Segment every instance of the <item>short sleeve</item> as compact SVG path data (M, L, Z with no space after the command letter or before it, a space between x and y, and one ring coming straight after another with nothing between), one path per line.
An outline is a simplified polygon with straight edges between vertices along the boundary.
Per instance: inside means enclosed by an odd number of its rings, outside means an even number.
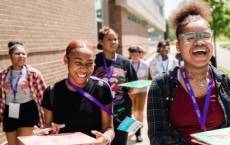
M52 111L53 111L53 107L51 106L50 99L50 86L46 88L43 95L43 98L41 106L46 109Z
M100 101L103 106L107 105L111 103L112 99L110 88L107 84L103 82L103 99Z
M138 78L135 70L131 62L129 61L127 61L127 73L126 77L128 80L128 82L134 81L138 80Z

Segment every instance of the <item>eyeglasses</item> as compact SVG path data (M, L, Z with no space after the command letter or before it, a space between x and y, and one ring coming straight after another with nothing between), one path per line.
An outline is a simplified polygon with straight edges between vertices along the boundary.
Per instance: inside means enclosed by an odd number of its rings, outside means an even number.
M20 56L22 53L22 56L25 56L29 53L25 52L13 52L16 56Z
M203 30L205 31L197 32L190 32L183 34L180 38L179 36L178 40L182 38L183 37L184 37L184 41L188 43L192 43L196 41L198 37L199 34L200 36L200 37L203 41L207 41L211 40L213 36L214 30Z
M169 46L161 46L160 49L162 50L163 49L168 50L169 48Z

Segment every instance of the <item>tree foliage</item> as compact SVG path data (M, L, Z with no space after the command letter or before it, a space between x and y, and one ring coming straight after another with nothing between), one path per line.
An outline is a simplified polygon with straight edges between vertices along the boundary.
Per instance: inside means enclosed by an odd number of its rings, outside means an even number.
M211 26L212 30L214 30L216 36L217 35L220 33L227 34L227 32L229 33L230 15L230 0L203 0L210 3L212 13L211 16L210 22L209 22Z

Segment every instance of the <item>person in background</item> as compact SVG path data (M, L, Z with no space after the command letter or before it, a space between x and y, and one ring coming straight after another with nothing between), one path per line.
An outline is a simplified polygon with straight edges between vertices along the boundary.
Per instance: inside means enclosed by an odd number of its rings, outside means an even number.
M44 118L43 109L40 105L43 98L43 93L46 87L45 83L39 71L31 67L25 63L27 58L27 53L21 42L16 41L12 41L8 43L9 51L9 55L8 55L11 60L12 64L9 68L1 72L0 73L0 123L3 122L3 131L6 132L6 137L8 141L8 145L23 145L23 143L16 138L19 136L29 136L33 135L34 124L40 127L44 127ZM9 115L13 112L18 114L13 115Z
M166 73L156 76L152 82L148 95L147 111L148 113L148 134L151 145L161 144L174 145L190 145L204 144L192 137L191 135L196 133L229 127L230 117L230 86L230 79L228 75L209 64L209 61L212 56L214 47L213 36L214 32L211 28L209 23L211 12L209 3L201 0L185 0L174 10L170 18L170 26L176 29L176 34L177 40L176 47L177 51L181 53L184 59L184 67L177 67Z
M157 54L154 54L153 58L149 63L149 78L150 80L154 78L157 74L161 74L163 72L167 72L171 69L172 69L177 66L179 66L177 59L168 55L170 49L170 45L168 41L164 40L162 41L160 41L157 46Z
M129 95L135 93L139 90L134 88L120 87L117 85L124 83L138 80L135 70L130 60L116 53L116 52L118 45L118 36L116 32L114 30L110 29L101 29L99 32L99 42L97 46L98 49L103 50L103 52L96 55L95 66L94 72L93 75L99 78L104 80L109 83L113 92L114 113L117 118L121 121L122 121L127 117L125 116L131 117L132 107L132 102ZM114 117L114 122L115 138L112 142L112 145L126 145L127 142L128 132L121 131L117 129L120 124L120 122L116 121Z
M141 51L140 58L143 59L144 59L144 55L145 56L147 52L145 48L138 45L133 45L130 47L134 46L138 46L139 47ZM129 51L129 59L131 59L131 53Z
M95 138L95 137L102 142L100 145L105 145L111 143L114 137L113 122L113 116L108 114L94 102L85 96L84 94L88 93L90 95L104 106L110 111L112 98L110 89L108 83L107 85L104 81L102 85L104 94L103 96L99 96L99 85L98 80L92 78L91 75L94 70L95 53L93 48L89 42L82 40L75 40L70 43L67 47L63 59L64 63L67 64L68 70L68 78L55 83L54 92L53 99L50 99L51 95L51 89L50 85L44 92L44 97L41 105L44 109L45 113L45 125L52 125L53 130L50 134L61 133L81 132ZM65 124L65 127L60 129L57 124ZM77 92L76 88L80 89Z
M183 66L184 66L184 61L182 56L181 53L177 53L175 58L177 59L180 67Z
M138 79L139 80L148 80L148 66L147 62L140 58L141 54L142 54L141 50L139 46L132 46L128 49L131 55L131 60L130 60L132 63L136 72ZM134 114L135 119L141 122L143 122L143 112L146 99L147 91L147 87L143 88L140 88L137 93L133 94L130 94L130 96L132 100L133 116ZM140 129L135 133L136 137L136 142L142 142L141 133L141 129Z

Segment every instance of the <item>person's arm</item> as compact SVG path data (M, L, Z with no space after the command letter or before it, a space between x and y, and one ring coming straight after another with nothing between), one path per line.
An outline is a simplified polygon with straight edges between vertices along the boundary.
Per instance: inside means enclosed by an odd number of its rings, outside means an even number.
M50 101L50 87L49 87L47 88L46 88L43 95L43 99L41 105L43 107L44 111L44 116L45 126L49 126L52 125L53 130L49 132L45 132L44 134L56 134L60 131L60 127L57 124L53 123L53 108ZM36 126L35 128L37 128Z
M179 144L175 141L176 139L171 136L171 133L169 125L169 121L168 110L167 105L164 99L165 97L163 96L165 92L164 86L163 79L162 75L157 75L153 80L148 93L147 108L148 131L148 135L150 140L150 144L153 145L168 145Z
M152 80L150 71L150 67L148 70L148 80Z
M137 93L139 89L137 88L127 88L129 93L129 94L133 94Z
M114 139L115 135L113 127L113 116L108 114L109 113L107 113L102 109L101 108L101 113L102 133L97 131L90 131L93 132L91 133L96 135L97 140L99 140L103 143L97 145L104 145L110 143ZM104 106L109 110L110 110L111 103L107 105Z
M141 50L141 54L142 52L141 57L143 59L147 52L146 49L140 46L139 47Z

